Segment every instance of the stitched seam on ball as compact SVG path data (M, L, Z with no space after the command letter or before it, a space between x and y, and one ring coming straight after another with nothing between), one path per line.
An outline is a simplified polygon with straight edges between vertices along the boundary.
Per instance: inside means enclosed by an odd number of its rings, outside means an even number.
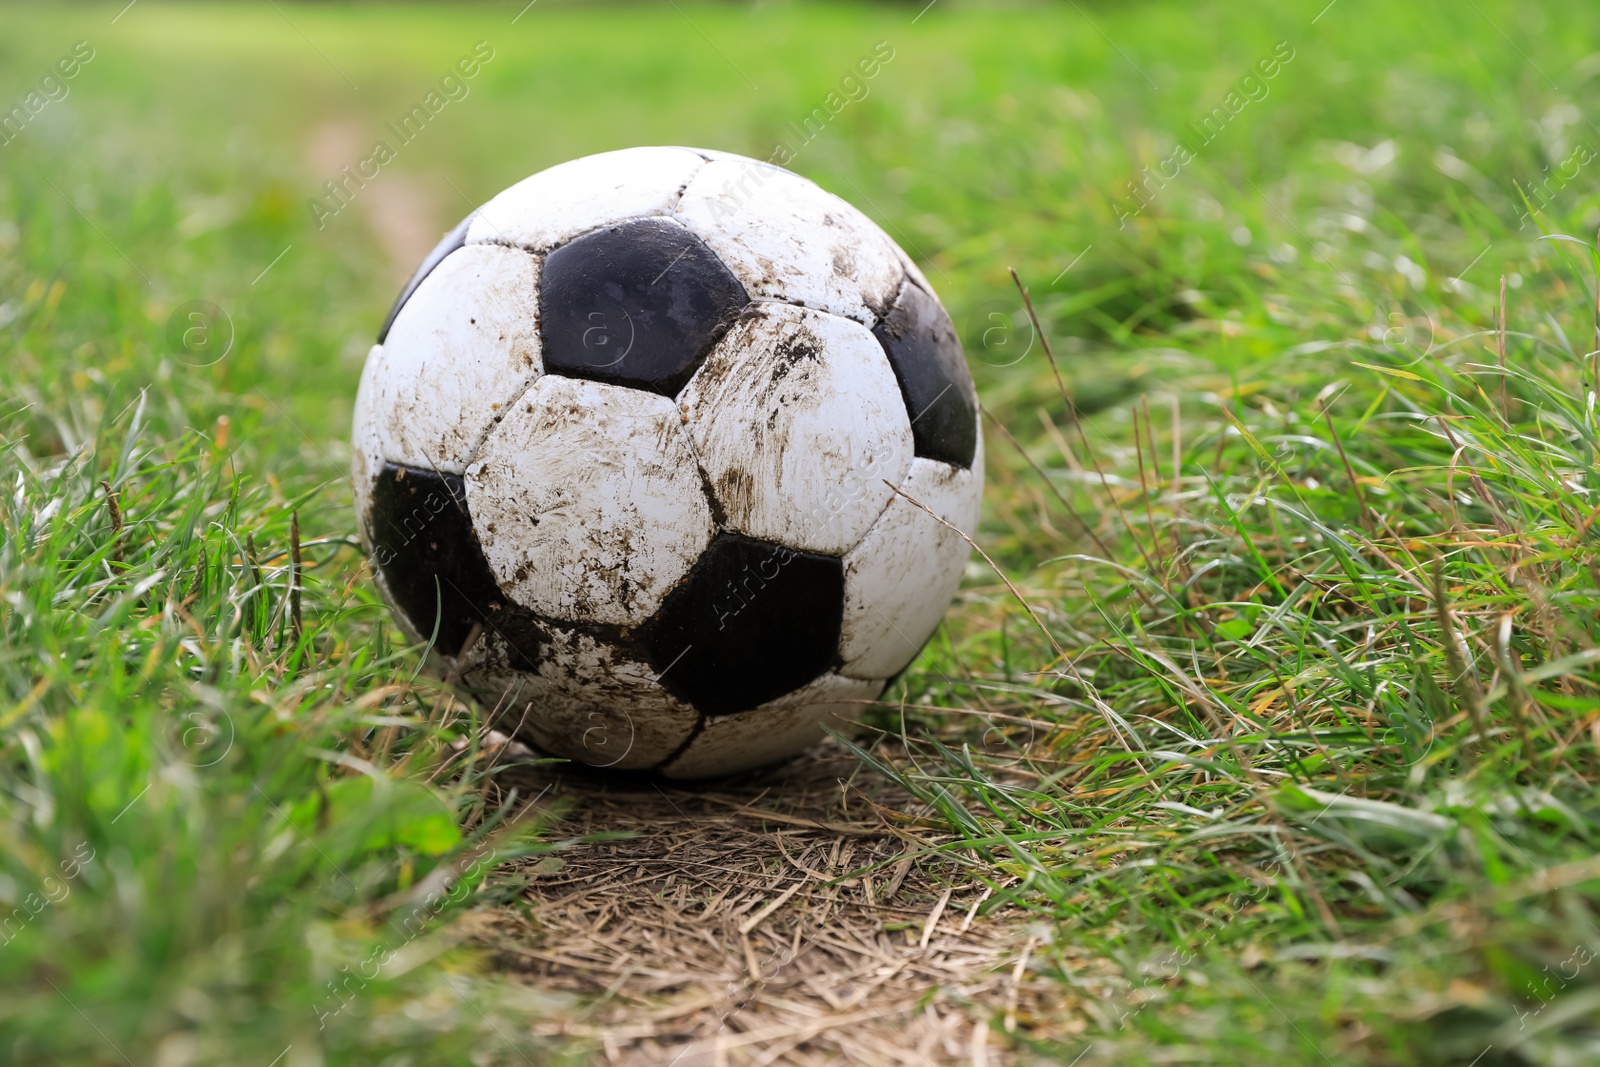
M824 307L820 307L802 300L787 298L755 295L748 297L748 304L764 304L794 307L836 317L855 324L865 326L870 332L877 324L877 318L863 301L862 307L866 308L870 322L866 322L850 314ZM743 278L739 280L744 284Z
M842 561L855 551L883 518L894 501L899 498L901 486L897 486L885 479L879 479L886 484L890 485L892 489L884 504L863 530L861 534L842 552L838 553ZM910 473L910 464L901 479L902 485Z
M648 770L662 771L666 770L669 764L683 756L689 747L701 736L708 721L708 716L699 709L695 709L697 718L695 723L686 737L675 749L656 763L650 766ZM661 685L658 675L657 686Z
M908 271L907 272L902 265L900 281L885 308L884 314L876 316L876 321L871 328L881 325L886 321L888 311L898 303L908 284L920 289L920 286L916 286Z
M848 663L833 670L833 673L839 677L852 681L875 683L886 688L889 680L882 678L864 677L848 673ZM921 649L911 655L913 659ZM858 660L865 657L861 655ZM882 696L881 690L878 697ZM875 702L879 698L873 698Z
M696 176L700 174L711 161L708 157L700 155L701 163L690 174L679 187L674 195L670 198L665 212L666 216L681 223L676 217L676 210L689 186Z
M885 231L879 228L878 232L892 260L899 269L900 280L884 304L882 312L873 311L875 320L873 327L882 323L887 317L888 312L894 307L907 285L919 288L906 265L910 258ZM925 291L937 301L937 297L929 290Z
M676 204L667 216L682 226L704 243L708 248L745 289L749 303L777 304L803 308L839 317L866 326L870 331L879 323L880 317L863 298L860 302L870 321L864 322L854 316L823 307L818 307L803 300L780 297L756 295L751 292L751 280L741 276L711 244L706 235L677 213ZM901 275L902 286L907 276L902 266ZM898 286L894 292L897 300L899 292ZM677 199L681 203L682 191Z
M699 236L670 210L652 210L647 212L618 217L570 234L551 244L534 246L519 243L509 239L486 241L482 244L517 249L542 259L551 253L583 237L630 222L647 219L665 219L679 225L698 238Z
M462 478L466 477L467 472L471 467L490 436L504 418L509 417L516 405L520 403L531 389L545 376L541 352L540 367L521 385L513 398L502 406L503 416L499 419L492 420L469 449L463 463Z
M693 434L685 426L684 435L701 476L702 485L712 507L714 523L719 530L727 529L733 532L743 532L735 530L724 521L717 521L717 514L723 511L721 503L717 496L695 445ZM842 549L836 550L831 548L815 547L803 548L804 551L812 551L837 556L842 559L855 550L881 519L899 494L892 491L879 509L862 529L861 533ZM857 325L862 325L858 320L831 312L788 301L760 298L754 298L750 303L762 303L780 306L795 307L818 314L833 317ZM909 477L911 466L916 461L914 435L910 444L912 457L905 470L900 477L902 482ZM894 379L892 365L889 369L894 384L896 397L901 399L900 409L905 410L898 379ZM808 535L814 531L809 527L798 532L802 536ZM879 353L884 351L874 335L873 342ZM882 354L887 364L887 353ZM723 519L727 519L724 511Z
M727 529L727 514L720 500L717 496L710 478L698 452L693 435L687 424L680 424L677 428L683 439L696 466L702 490L711 514L713 529L713 537ZM674 589L688 579L688 571L673 585ZM680 406L677 410L685 420L691 417ZM677 402L674 397L675 407Z
M542 324L535 299L533 313L533 337L538 350L537 354L539 365L529 378L523 382L515 394L502 408L504 413L500 419L492 420L469 449L463 467L463 478L486 443L489 436L525 397L538 381L545 376L543 356ZM536 275L536 292L543 266L542 260L539 265L540 273Z
M897 377L885 351L874 334L872 340L877 351L882 354L893 384L896 397L901 400L900 408L907 412L907 427L912 436L910 444L911 458L899 479L902 483L909 477L916 458L914 430L910 426L909 410L905 405ZM834 553L842 559L855 550L883 517L892 503L898 498L900 487L880 478L893 489L878 511L864 527L861 534L841 551ZM818 309L808 308L821 314L828 315L859 325L859 321L849 317ZM902 285L906 279L902 270ZM897 288L896 299L899 292Z

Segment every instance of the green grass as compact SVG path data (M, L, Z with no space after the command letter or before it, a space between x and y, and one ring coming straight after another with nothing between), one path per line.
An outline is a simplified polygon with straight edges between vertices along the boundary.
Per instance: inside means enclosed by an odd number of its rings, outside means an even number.
M0 1043L0 1060L51 1063L456 1063L549 1058L527 1035L542 1005L456 943L453 915L518 893L472 862L544 848L538 826L516 826L469 748L477 724L389 630L351 539L345 429L360 361L405 268L386 259L364 205L403 183L447 225L514 179L571 156L636 143L699 143L763 156L880 39L896 58L790 165L863 207L923 262L962 331L991 423L983 545L1029 605L977 569L963 603L877 723L929 739L884 769L926 801L960 871L1042 920L1032 966L1062 983L1060 1017L1018 1020L1019 1046L1063 1063L1580 1064L1600 1057L1600 864L1600 694L1593 353L1600 170L1587 161L1524 222L1518 194L1600 147L1599 14L1578 2L1285 5L932 8L820 6L534 6L376 8L165 5L10 9L0 45L0 104L15 101L82 38L96 55L0 156L0 752L0 929ZM342 124L366 143L480 39L496 58L354 206L317 230L306 202L334 172L312 162L315 131ZM1125 190L1284 40L1294 58L1124 226ZM172 343L169 319L195 299L222 307L230 324L196 351ZM1010 284L1009 266L1029 284L1065 386L1062 390ZM1053 945L1098 947L1106 973L1075 974ZM1509 276L1504 375L1496 341L1499 276ZM426 903L451 871L471 871L448 901ZM289 555L296 512L305 550L298 584Z

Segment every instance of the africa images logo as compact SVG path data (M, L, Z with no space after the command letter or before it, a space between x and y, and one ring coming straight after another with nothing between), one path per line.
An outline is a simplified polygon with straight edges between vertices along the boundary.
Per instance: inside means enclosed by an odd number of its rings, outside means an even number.
M95 49L84 39L74 44L70 53L61 57L41 76L35 89L29 91L8 111L0 114L0 145L10 144L34 118L52 103L65 99L70 92L69 81L78 75L81 69L95 58Z
M485 41L479 41L473 46L471 55L462 57L438 79L437 87L429 91L397 120L386 124L398 147L405 147L418 137L431 120L440 114L449 103L465 100L471 91L470 82L495 56L495 49ZM348 164L341 168L341 177L325 181L326 197L312 197L307 203L319 230L351 203L368 182L378 177L380 170L398 157L398 148L381 139L375 141L369 153L352 167Z
M1198 120L1188 122L1189 136L1180 140L1168 156L1156 164L1154 174L1148 165L1143 168L1141 179L1127 181L1127 203L1118 205L1119 228L1125 228L1128 220L1141 214L1152 202L1155 194L1173 180L1251 103L1265 100L1270 93L1269 83L1296 57L1296 50L1286 41L1280 41L1271 56L1260 59L1213 108Z

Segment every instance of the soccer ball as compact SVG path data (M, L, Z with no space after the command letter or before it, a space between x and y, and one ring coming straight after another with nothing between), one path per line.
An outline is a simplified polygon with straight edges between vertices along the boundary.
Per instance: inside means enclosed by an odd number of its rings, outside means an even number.
M434 667L473 689L505 728L542 750L586 763L696 779L768 764L802 749L876 699L934 632L960 581L979 511L983 469L976 396L954 328L926 279L890 238L853 207L793 173L739 155L652 146L590 156L547 169L506 190L464 220L429 255L396 301L365 364L354 415L354 485L359 527L382 594L411 638L432 643Z

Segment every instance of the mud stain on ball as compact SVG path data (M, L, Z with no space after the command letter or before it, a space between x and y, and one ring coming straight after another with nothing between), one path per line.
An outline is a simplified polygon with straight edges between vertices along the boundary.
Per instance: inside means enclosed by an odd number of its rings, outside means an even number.
M731 467L718 478L713 490L715 498L720 502L725 502L728 507L738 511L748 510L751 505L756 488L755 478L748 471L738 467Z
M891 484L901 478L912 453L912 428L886 355L867 327L850 319L805 308L767 302L759 304L721 342L682 393L694 450L725 517L718 527L809 551L844 553L860 538L889 500ZM862 487L842 507L829 502L835 487L851 479Z

